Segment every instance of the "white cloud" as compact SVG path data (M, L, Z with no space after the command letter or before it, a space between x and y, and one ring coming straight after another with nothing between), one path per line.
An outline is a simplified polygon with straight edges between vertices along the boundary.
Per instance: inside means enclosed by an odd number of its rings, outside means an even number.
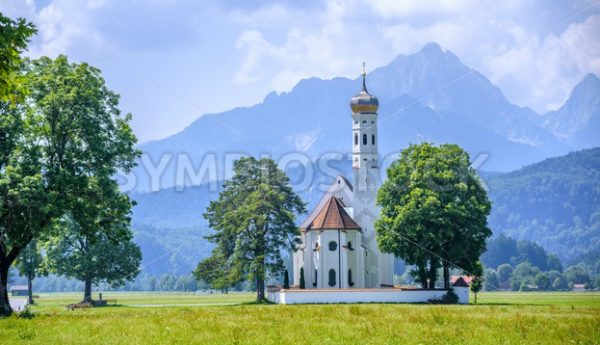
M91 27L89 23L94 11L103 6L104 1L94 0L87 1L67 0L55 0L47 6L41 9L35 21L39 29L39 36L41 40L32 50L33 55L42 55L55 56L59 54L68 52L74 45L81 45L93 49L100 47L103 41L102 35Z
M457 1L438 0L433 4L417 0L402 1L388 0L380 1L354 0L345 2L337 1L327 2L326 7L309 13L287 10L280 6L236 13L250 29L240 35L237 46L243 57L243 63L234 81L240 83L269 82L276 91L289 90L299 79L314 76L325 78L336 76L356 77L360 61L367 60L370 66L378 66L389 62L398 54L407 54L415 52L428 42L436 42L456 54L468 65L480 71L500 87L511 101L544 112L563 103L572 87L588 72L600 73L600 20L598 15L589 15L585 22L564 26L563 32L543 32L540 38L535 35L538 30L561 21L571 12L589 5L585 2L559 5L540 13L546 2L534 0L526 2L506 1L502 2L461 0ZM261 24L272 14L284 19L269 22L268 29L278 28L286 33L284 42L271 40ZM597 13L598 9L590 8L590 13ZM555 31L562 28L557 24Z
M12 18L16 18L20 17L25 18L29 18L35 15L36 6L34 0L27 0L23 1L15 0L4 0L0 2L0 10L4 15Z
M433 1L413 0L371 0L370 3L382 17L404 17L420 15L444 15L453 14L473 6L473 1L469 0L437 0Z
M53 57L59 54L64 54L69 52L73 45L78 44L90 48L96 48L102 45L103 41L101 33L93 29L89 23L93 12L105 5L106 0L89 0L85 1L75 0L54 0L42 8L38 8L33 0L21 1L12 0L5 3L0 8L12 17L22 17L34 23L38 29L38 33L33 39L29 49L29 55L35 57L46 55Z
M377 46L382 42L371 39L372 24L355 17L356 2L328 2L327 6L316 13L297 12L290 17L289 22L294 24L287 26L285 41L280 44L271 43L258 29L245 31L240 35L237 45L243 56L242 65L234 80L236 82L250 82L268 79L275 90L284 91L291 89L300 79L315 76L327 78L343 75L359 76L360 70L360 62L366 59L375 66L385 62L382 52Z
M484 67L483 72L495 83L499 84L509 99L517 104L530 106L539 112L544 112L557 108L564 103L573 87L581 80L586 73L590 72L600 75L600 15L591 15L583 23L571 23L561 35L550 34L543 38L536 37L516 47L505 55L492 60Z

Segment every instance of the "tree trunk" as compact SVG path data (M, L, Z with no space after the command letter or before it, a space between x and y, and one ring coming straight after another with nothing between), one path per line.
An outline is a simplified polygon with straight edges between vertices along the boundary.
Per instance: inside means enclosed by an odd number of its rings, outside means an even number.
M33 296L32 285L33 278L31 274L28 274L28 303L30 304L34 304Z
M435 260L435 258L431 258L430 261L430 265L428 273L429 283L428 289L434 289L437 278L437 270L438 268L437 263Z
M9 265L0 265L0 316L8 316L12 314L12 309L10 306L8 295L8 289L7 287L8 283Z
M443 269L444 289L449 290L450 288L450 279L449 266L448 262L444 261L443 268Z
M92 282L89 278L85 280L84 297L83 301L91 301L92 295Z
M258 276L256 280L257 296L257 302L260 303L265 300L264 281L264 279L262 279L259 277Z
M428 289L427 274L426 268L422 267L418 267L418 276L423 289Z

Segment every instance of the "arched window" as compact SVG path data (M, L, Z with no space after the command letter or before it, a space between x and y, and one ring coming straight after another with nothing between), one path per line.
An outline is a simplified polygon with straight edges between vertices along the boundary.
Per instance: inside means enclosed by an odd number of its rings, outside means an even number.
M337 242L333 241L329 242L328 246L330 251L335 251L337 248Z
M355 284L352 278L352 271L350 268L348 271L348 284L351 288Z
M318 277L318 270L315 269L314 272L313 287L317 287Z
M354 142L355 146L358 145L358 134L355 134L354 138Z
M332 287L336 285L336 272L334 269L330 269L329 271L328 278L329 278L328 283L329 286Z
M368 141L367 136L366 134L363 134L363 138L362 139L363 145L367 145Z
M375 136L376 135L372 134L372 145L375 145Z

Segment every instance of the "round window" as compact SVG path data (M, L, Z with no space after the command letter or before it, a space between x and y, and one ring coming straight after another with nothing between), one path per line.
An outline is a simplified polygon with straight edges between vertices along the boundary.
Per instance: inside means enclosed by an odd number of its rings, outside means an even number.
M333 241L329 242L329 250L331 251L335 251L337 248L337 242Z

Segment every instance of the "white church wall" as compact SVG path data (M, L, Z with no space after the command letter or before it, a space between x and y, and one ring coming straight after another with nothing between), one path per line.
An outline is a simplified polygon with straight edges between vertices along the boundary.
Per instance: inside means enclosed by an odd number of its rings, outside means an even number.
M345 239L343 253L344 260L343 264L344 268L344 276L345 276L342 287L347 288L358 288L357 280L358 274L358 260L360 259L357 254L357 245L358 241L357 239L360 235L359 231L351 230L345 233ZM353 285L350 287L349 272L352 271L352 279ZM351 243L351 249L347 244Z
M323 240L321 245L322 261L321 267L323 280L320 286L324 288L337 288L341 282L340 278L341 272L339 271L340 263L340 248L341 232L334 230L329 230L327 231L323 231L321 236ZM334 272L333 275L333 281L330 281L330 271ZM335 248L334 250L330 250L330 244L334 244ZM332 285L329 283L335 283Z
M405 290L393 289L351 290L329 289L322 289L318 290L291 290L271 291L266 294L270 301L281 304L316 304L339 303L424 303L431 299L440 299L446 294L446 290ZM459 288L455 287L455 291L459 296L459 304L468 304L468 288ZM461 289L466 289L466 296L463 290Z
M459 300L458 303L461 304L468 304L469 302L469 287L460 287L456 286L454 287L453 288L454 292L458 295Z

